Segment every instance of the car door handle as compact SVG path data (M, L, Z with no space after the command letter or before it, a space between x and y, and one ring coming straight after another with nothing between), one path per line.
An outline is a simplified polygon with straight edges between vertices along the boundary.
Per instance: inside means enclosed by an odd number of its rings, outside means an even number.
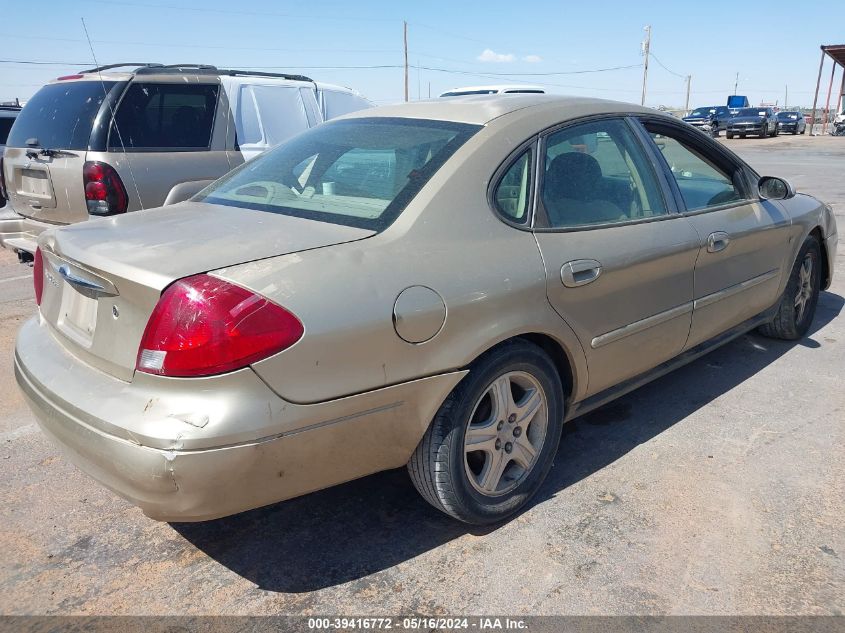
M730 236L726 233L721 231L710 233L707 239L707 251L710 253L715 253L724 250L730 244Z
M600 276L602 269L600 262L593 260L584 259L586 260L576 260L565 263L561 269L561 280L565 287L576 287L588 284L595 280Z

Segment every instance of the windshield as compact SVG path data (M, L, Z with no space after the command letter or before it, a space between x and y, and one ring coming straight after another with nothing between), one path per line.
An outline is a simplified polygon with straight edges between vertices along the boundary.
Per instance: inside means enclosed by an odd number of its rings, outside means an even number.
M737 116L744 117L757 117L765 115L765 110L758 108L744 108L738 111Z
M715 112L715 108L709 107L702 108L698 108L691 112L689 116L701 117L705 116L709 116Z
M197 195L193 200L264 211L382 231L393 221L437 170L480 126L449 122L386 117L344 120L324 124L305 132L242 166L216 182Z
M28 140L35 139L40 147L54 149L83 150L88 148L94 120L104 99L104 96L117 82L83 81L73 81L45 85L29 100L18 116L10 132L7 145L11 147L25 148Z
M796 119L801 115L797 112L781 112L777 115L779 119L787 120L792 119Z

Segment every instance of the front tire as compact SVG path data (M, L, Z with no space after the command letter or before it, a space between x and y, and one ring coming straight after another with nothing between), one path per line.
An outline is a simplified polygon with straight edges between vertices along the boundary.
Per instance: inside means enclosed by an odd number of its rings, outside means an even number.
M538 346L517 339L493 349L473 364L469 373L444 401L408 464L408 471L416 489L432 506L463 522L480 525L500 521L515 513L535 494L550 470L559 444L564 411L561 381L552 361Z
M726 138L729 139L733 139L733 134L729 132L726 132Z
M760 333L768 337L789 340L797 340L804 336L812 323L819 296L821 279L821 250L817 237L810 235L804 242L791 272L789 280L779 303L775 317L771 322L763 325L759 329Z

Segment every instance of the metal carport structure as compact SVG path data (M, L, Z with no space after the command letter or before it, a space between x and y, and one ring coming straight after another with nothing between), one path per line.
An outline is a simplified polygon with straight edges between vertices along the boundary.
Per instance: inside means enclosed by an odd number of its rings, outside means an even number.
M815 119L825 57L829 57L832 61L832 65L825 109L822 124L822 129L821 134L825 133L829 121L830 103L835 73L837 66L843 68L842 78L836 105L837 113L842 106L843 95L845 95L845 44L838 45L821 45L821 57L813 104L812 119L810 131L811 136L815 134Z

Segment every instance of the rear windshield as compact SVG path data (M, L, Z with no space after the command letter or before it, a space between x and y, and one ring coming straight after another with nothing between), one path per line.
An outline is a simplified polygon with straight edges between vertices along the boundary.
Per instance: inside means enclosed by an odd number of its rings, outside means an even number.
M84 150L88 148L93 122L108 91L115 86L117 82L83 81L73 81L45 85L29 100L16 119L8 138L7 146L20 148L27 147L27 140L36 139L39 147L53 149Z
M193 200L282 214L382 231L396 218L429 179L458 148L478 130L479 126L449 122L398 118L362 118L328 123L311 129L240 167L201 192Z
M133 82L127 89L119 105L109 138L109 149L146 150L192 150L209 149L219 88L219 84L173 84Z

